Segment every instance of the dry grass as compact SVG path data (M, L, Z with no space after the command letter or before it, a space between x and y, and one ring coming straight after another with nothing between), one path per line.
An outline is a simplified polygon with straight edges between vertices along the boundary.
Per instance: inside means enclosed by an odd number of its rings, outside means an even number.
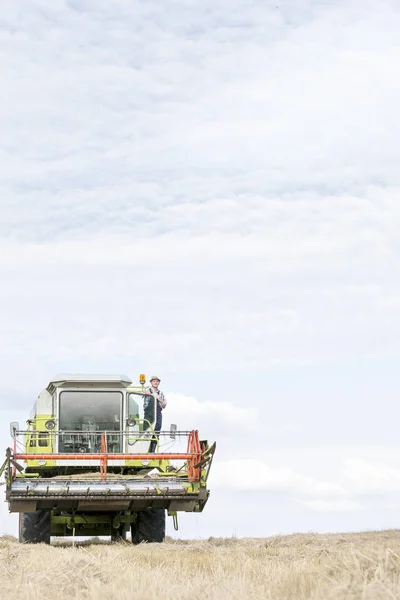
M210 539L206 541L169 541L161 545L144 544L136 547L126 543L115 544L101 543L83 544L73 547L69 544L59 542L51 546L20 545L15 539L7 537L0 538L0 597L8 600L21 599L85 599L130 600L137 597L143 600L216 599L324 600L351 599L369 600L400 599L400 531L386 531L343 535L296 535L263 539Z

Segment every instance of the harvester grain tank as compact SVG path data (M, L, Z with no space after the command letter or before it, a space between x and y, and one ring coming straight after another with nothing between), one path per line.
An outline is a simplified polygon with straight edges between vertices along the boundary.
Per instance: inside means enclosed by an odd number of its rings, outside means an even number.
M165 536L165 512L172 518L177 529L177 512L202 512L209 496L207 481L216 445L199 439L198 431L180 431L172 424L170 431L155 432L156 412L155 398L145 394L145 377L140 375L140 385L133 385L129 377L117 375L59 375L51 380L45 390L40 393L24 431L14 421L10 426L14 447L8 449L1 471L5 473L6 495L10 512L20 514L19 539L26 543L50 542L51 536L111 536L113 540L124 539L130 530L133 543L163 541ZM185 448L173 452L173 444ZM154 445L156 441L156 452L149 452Z

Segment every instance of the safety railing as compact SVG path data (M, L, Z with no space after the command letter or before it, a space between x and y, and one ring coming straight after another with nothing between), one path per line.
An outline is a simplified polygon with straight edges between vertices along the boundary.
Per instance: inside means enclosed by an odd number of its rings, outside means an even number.
M122 445L127 438L139 441L145 440L149 443L159 437L172 436L170 431L155 432L149 429L149 434L145 435L147 432L104 431L100 432L64 431L36 432L34 433L48 433L54 441L59 436L76 436L89 435L96 436L96 442L95 451L66 452L27 452L18 441L21 436L32 435L33 431L14 431L14 448L9 453L10 467L12 471L12 478L15 479L17 470L24 470L17 462L34 460L39 461L66 460L75 462L98 461L100 469L100 477L103 482L107 476L107 468L110 460L142 460L160 461L171 460L184 461L181 469L186 466L188 481L200 481L202 466L211 461L215 448L215 443L210 449L200 442L197 430L189 431L174 431L174 437L181 438L187 437L187 445L186 452L128 452L114 451L114 448L109 449L109 438L119 437Z
M30 429L28 430L14 430L13 434L15 450L25 448L47 448L51 447L61 453L96 453L100 451L103 430L34 430ZM124 447L132 446L138 442L142 442L150 444L152 440L158 442L159 438L163 439L168 438L174 443L176 439L189 438L191 431L163 430L159 432L154 431L152 427L144 431L124 431L106 430L107 444L109 452L121 453ZM27 451L34 453L34 450Z

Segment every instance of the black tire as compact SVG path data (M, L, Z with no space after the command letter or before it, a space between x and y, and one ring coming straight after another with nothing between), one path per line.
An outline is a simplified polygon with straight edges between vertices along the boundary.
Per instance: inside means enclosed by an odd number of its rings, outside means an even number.
M22 543L41 543L50 544L50 511L41 509L33 513L21 513L20 516L19 541Z
M142 542L153 543L162 543L165 539L165 509L148 509L143 511L139 511L137 514L137 518L136 523L133 523L131 527L132 539L132 544L138 544Z

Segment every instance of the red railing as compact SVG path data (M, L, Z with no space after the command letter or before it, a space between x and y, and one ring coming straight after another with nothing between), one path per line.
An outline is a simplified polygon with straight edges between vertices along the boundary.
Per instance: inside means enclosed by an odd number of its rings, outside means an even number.
M153 461L172 460L181 460L186 461L187 465L188 481L199 481L201 470L199 464L202 461L203 455L200 445L198 431L194 430L189 433L187 453L139 453L135 454L127 453L108 453L107 448L106 432L102 432L102 439L100 453L64 453L60 454L54 453L17 453L15 442L14 447L13 459L16 461L20 460L24 461L33 460L74 460L79 461L98 460L100 464L100 477L103 482L107 477L107 467L109 459L118 460L149 460Z
M201 451L198 433L198 431L194 429L189 435L188 440L187 453L193 455L194 459L188 462L188 466L187 468L189 481L198 481L200 478L200 466L197 465L201 462Z

